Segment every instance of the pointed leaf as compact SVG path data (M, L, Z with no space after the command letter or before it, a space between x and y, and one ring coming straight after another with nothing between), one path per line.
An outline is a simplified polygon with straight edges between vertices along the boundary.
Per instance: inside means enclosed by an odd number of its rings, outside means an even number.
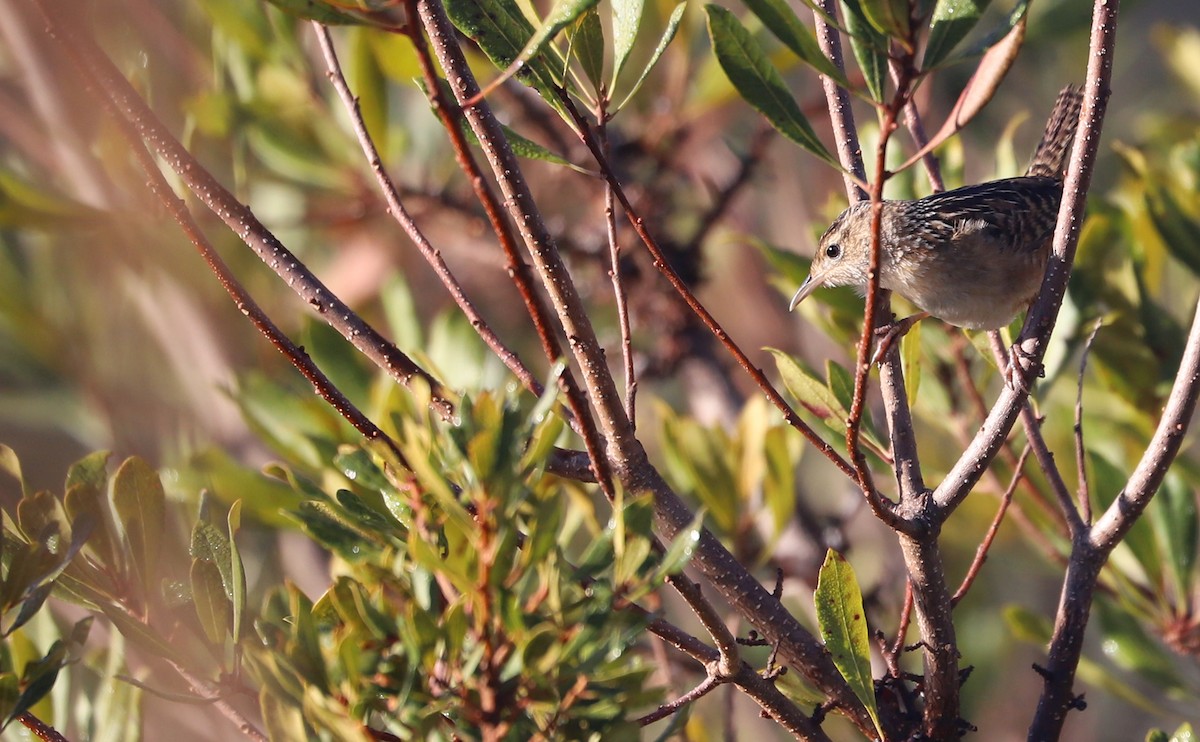
M574 23L570 32L570 52L577 59L594 88L598 91L602 85L605 53L603 27L597 10L594 7L586 10Z
M824 383L791 356L777 349L767 348L775 357L778 369L786 387L795 399L810 412L824 421L836 430L844 430L848 412L836 394Z
M822 52L814 35L807 25L802 22L785 0L745 0L746 6L761 20L765 27L805 63L834 80L844 87L850 87L844 75Z
M991 0L938 0L931 19L931 27L922 61L922 68L929 69L937 66L976 25Z
M686 0L684 0L676 5L670 16L666 27L650 59L630 91L613 110L618 110L624 107L640 89L651 71L676 35L686 9Z
M506 70L515 62L534 37L534 28L513 0L448 0L444 4L452 23L463 33L477 43L492 62L500 69ZM545 56L526 60L517 76L524 82L534 87L542 97L561 114L566 114L556 94L559 83Z
M235 644L240 640L241 630L247 593L245 569L237 543L236 537L240 529L242 501L238 499L231 507L227 518L230 553L230 573L231 577L230 598L232 613L231 635Z
M863 75L870 97L877 102L883 102L885 94L884 86L888 68L887 50L888 46L887 38L868 22L857 2L847 1L843 3L845 23L850 40L853 55Z
M840 554L830 548L820 570L814 598L817 619L822 638L839 671L857 697L864 705L878 729L880 724L875 704L874 686L871 672L868 628L860 590L852 568Z
M782 77L753 36L731 12L719 6L709 4L705 6L708 17L708 30L718 62L737 91L749 104L765 116L776 129L797 144L836 167L838 163L820 141L787 88Z
M644 0L613 0L611 4L614 54L614 63L611 87L615 88L616 81L634 45L644 9Z

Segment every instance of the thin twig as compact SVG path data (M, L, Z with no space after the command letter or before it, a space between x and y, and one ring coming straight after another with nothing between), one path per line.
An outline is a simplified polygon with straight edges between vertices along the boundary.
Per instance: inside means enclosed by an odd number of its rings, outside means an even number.
M1020 415L1026 438L1045 477L1065 519L1069 533L1073 536L1087 528L1081 517L1042 433L1041 422L1027 396L1022 403ZM1015 353L1011 358L1005 348L998 331L990 331L988 336L994 356L999 367L1003 368L1005 363L1016 364Z
M1077 476L1077 500L1083 522L1090 525L1092 521L1092 513L1086 462L1083 427L1083 396L1084 378L1088 359L1092 346L1103 323L1103 317L1097 319L1085 342L1081 355L1077 383L1077 390L1074 414L1074 435Z
M1032 448L1026 446L1020 455L1009 485L1002 494L997 512L982 542L977 548L975 556L960 586L952 598L952 604L957 605L967 593L978 575L986 559L991 546L998 533L999 528L1012 501L1016 489L1023 476L1023 467Z
M913 590L911 582L905 579L905 594L900 613L895 639L890 648L885 654L885 660L888 665L890 673L895 677L900 677L898 658L903 650L911 619L913 604Z
M685 706L697 700L723 684L729 682L729 678L721 676L710 670L703 680L696 686L686 693L671 701L663 704L654 710L635 720L637 724L644 727L663 719L677 712Z
M604 189L604 218L609 249L609 274L612 285L621 341L622 362L625 379L625 409L632 428L636 429L636 403L637 381L634 363L630 317L623 277L620 268L620 257L621 247L615 219L615 200L612 187L606 183ZM597 129L603 151L609 155L609 144L607 136L607 97L602 97L597 117L598 123Z
M363 120L358 100L351 91L343 73L328 28L314 20L312 27L327 64L327 75L350 119L356 136L388 207L388 212L407 234L482 340L532 394L540 397L543 391L542 385L516 353L500 339L482 317L437 249L430 242L409 214L402 201L398 189L383 164L377 148Z

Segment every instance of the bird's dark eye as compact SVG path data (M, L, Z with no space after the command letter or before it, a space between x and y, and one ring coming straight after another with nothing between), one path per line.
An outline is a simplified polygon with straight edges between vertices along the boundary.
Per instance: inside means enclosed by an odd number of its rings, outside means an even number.
M841 256L842 252L840 245L834 243L826 246L825 251L824 251L827 258L832 259L836 259Z

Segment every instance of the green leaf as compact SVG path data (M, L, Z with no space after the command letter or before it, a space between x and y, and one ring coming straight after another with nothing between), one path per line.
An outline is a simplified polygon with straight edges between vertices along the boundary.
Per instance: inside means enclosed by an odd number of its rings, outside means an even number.
M135 456L128 459L119 467L113 478L113 504L129 545L134 569L141 581L145 596L153 595L161 547L161 541L165 528L165 499L162 484L157 473L145 460Z
M10 712L8 718L4 720L4 726L27 711L50 692L59 672L67 663L67 644L61 640L55 640L44 657L27 663L23 669L20 684L21 691Z
M818 584L814 594L816 615L822 638L836 666L856 696L864 705L883 737L875 704L874 686L871 672L868 628L860 590L853 570L847 561L836 551L829 549L818 576Z
M883 103L885 96L885 82L888 71L888 59L887 55L888 41L886 37L873 27L862 13L857 1L844 0L843 6L846 28L849 35L853 54L860 69L863 73L869 94L874 101Z
M922 68L929 69L937 66L977 24L991 0L938 0L931 21L931 27L922 61Z
M905 383L905 391L910 405L915 404L921 380L921 354L920 349L921 323L919 322L912 326L906 334L900 340L900 354Z
M1151 682L1156 687L1165 691L1184 690L1184 685L1171 660L1163 650L1159 641L1147 635L1139 623L1123 605L1114 605L1109 598L1101 597L1094 602L1103 639L1104 655L1122 668L1137 673Z
M664 554L652 579L656 583L671 575L677 574L684 569L697 548L703 532L704 510L700 509L687 527L678 532Z
M513 64L524 64L540 54L559 33L597 5L598 0L557 0L539 27L520 52Z
M265 727L271 740L293 740L308 739L312 737L304 722L303 714L299 706L291 703L276 695L273 689L264 684L259 695L259 704Z
M220 572L214 563L201 559L193 559L190 571L191 589L196 612L206 636L212 644L221 646L230 628L230 603L224 589Z
M230 574L231 578L230 597L232 612L231 634L235 645L240 639L241 631L247 594L245 570L240 551L237 544L236 537L240 529L242 502L238 499L230 508L227 519L230 554Z
M853 0L861 9L862 14L875 29L884 35L905 43L911 36L908 0Z
M1177 599L1186 601L1192 592L1197 551L1197 524L1198 514L1194 491L1181 480L1179 476L1169 473L1151 503L1149 510L1150 519L1157 538L1162 559L1169 567Z
M585 11L574 23L569 34L571 54L578 59L582 68L595 89L599 90L603 80L604 58L605 52L603 28L598 11L593 7Z
M804 62L820 73L830 77L843 87L850 87L844 75L822 52L812 31L803 23L785 0L745 0L746 6L761 20L765 27Z
M1148 212L1168 251L1195 275L1200 275L1200 222L1185 211L1167 187L1149 180L1147 184L1145 198Z
M686 9L686 0L684 0L676 5L670 16L666 27L655 49L631 90L614 110L618 110L624 107L640 89L650 73L676 35Z
M719 6L710 4L705 6L708 19L708 30L718 62L737 91L749 104L765 116L772 125L785 136L806 150L836 167L837 162L820 141L787 88L782 77L753 36L731 12Z
M366 24L367 20L342 11L332 3L319 0L267 0L273 5L288 14L307 20L316 21L324 25L351 25Z
M513 0L448 0L444 4L452 23L463 33L477 43L492 62L500 69L507 69L522 55L522 50L532 43L534 28ZM547 60L540 56L527 60L517 78L533 86L550 105L565 116L565 111L556 93L559 83Z
M835 430L844 431L848 411L834 391L787 353L777 349L767 348L774 356L781 376L787 389L800 404Z
M633 48L644 9L644 0L613 0L611 4L614 57L614 62L611 87L615 88L617 79ZM682 2L676 9L683 6Z
M10 447L0 443L0 471L6 472L15 479L20 484L23 496L29 494L22 472L19 459L15 451Z

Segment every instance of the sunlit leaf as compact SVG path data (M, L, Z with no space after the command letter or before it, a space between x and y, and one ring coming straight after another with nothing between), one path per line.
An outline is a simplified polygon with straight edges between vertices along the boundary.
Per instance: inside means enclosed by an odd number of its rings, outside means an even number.
M676 35L686 9L686 0L676 5L670 16L666 27L655 49L634 85L614 110L618 110L624 107L633 96L639 91L646 79Z
M613 0L611 4L614 54L614 62L611 88L615 86L616 81L627 60L636 40L639 27L644 9L644 0Z
M814 597L817 619L822 639L839 671L859 700L863 703L875 724L882 734L875 704L874 684L871 672L869 634L861 593L853 570L845 558L830 548L820 571Z

